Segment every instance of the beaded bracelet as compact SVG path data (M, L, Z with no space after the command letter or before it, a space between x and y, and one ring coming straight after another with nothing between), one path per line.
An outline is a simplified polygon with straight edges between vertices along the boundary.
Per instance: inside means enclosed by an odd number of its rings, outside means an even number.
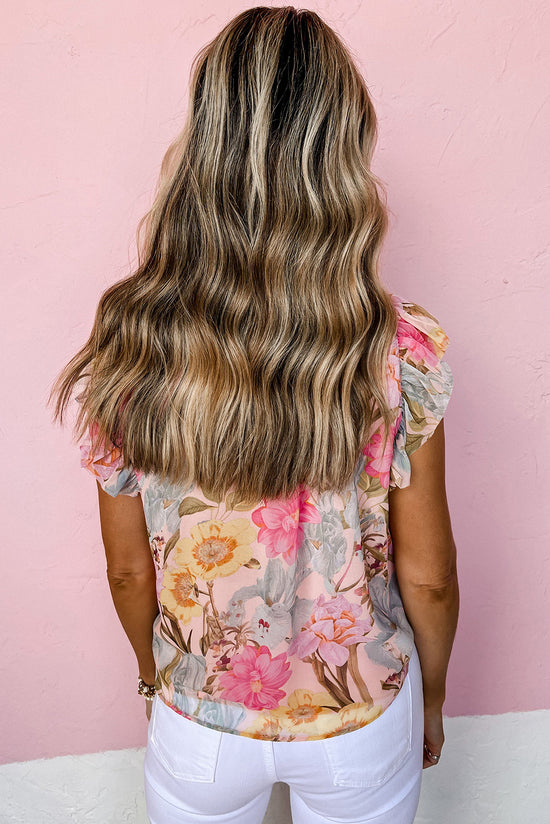
M156 689L155 685L147 685L140 676L138 679L138 694L144 696L147 701L153 701Z

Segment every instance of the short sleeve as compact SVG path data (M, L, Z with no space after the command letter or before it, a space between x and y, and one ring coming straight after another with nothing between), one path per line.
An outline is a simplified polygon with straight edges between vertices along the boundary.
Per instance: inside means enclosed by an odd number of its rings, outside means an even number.
M100 449L92 452L92 437L97 435L96 423L89 425L86 437L80 442L81 467L86 469L96 478L103 490L113 497L122 494L135 497L140 494L142 473L131 468L123 468L123 457L121 449L108 440L104 441Z
M408 302L393 294L392 298L398 315L397 341L401 414L394 441L389 488L409 486L411 472L410 455L423 445L434 432L445 413L453 388L453 376L449 364L442 359L449 344L449 339L436 318L419 304Z

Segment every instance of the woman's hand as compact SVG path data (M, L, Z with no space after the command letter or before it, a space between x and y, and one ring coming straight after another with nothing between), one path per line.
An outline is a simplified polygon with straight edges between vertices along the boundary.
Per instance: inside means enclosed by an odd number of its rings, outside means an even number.
M440 755L445 738L443 729L442 706L436 706L434 707L424 707L424 740L423 763L423 769L437 764L438 760L432 759L427 751L428 750L435 755Z
M146 707L146 715L148 720L150 720L152 707L153 702L151 701L146 701L148 700L145 701Z

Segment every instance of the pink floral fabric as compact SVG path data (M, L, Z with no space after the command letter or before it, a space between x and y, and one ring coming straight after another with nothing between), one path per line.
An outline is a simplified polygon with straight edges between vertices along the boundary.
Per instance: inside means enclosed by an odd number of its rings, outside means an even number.
M388 399L395 414L385 450L380 421L375 422L352 479L338 494L301 488L288 500L260 500L248 510L225 501L212 501L196 485L184 489L122 466L122 453L112 444L105 444L100 454L91 454L91 434L81 445L81 463L110 495L141 495L157 579L158 614L152 630L159 697L175 711L199 723L236 734L271 740L297 741L324 738L362 727L376 719L393 702L406 676L414 638L401 601L395 573L388 521L391 489L411 484L410 455L431 436L445 412L453 386L452 371L442 358L450 341L436 319L421 306L392 295L399 325L388 357L387 376Z

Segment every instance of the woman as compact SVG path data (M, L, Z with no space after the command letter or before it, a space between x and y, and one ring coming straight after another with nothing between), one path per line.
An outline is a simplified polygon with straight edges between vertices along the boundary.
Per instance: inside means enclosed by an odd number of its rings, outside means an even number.
M452 390L452 373L442 358L449 338L427 309L385 291L377 272L388 218L370 162L376 139L376 116L365 84L341 40L313 11L258 6L236 16L195 58L186 126L165 155L155 202L138 229L138 269L103 293L88 342L63 370L52 392L59 421L76 385L82 380L76 424L84 466L96 476L108 578L116 609L137 657L139 684L150 717L144 772L150 822L262 822L274 781L288 782L294 824L329 821L412 823L418 803L423 768L438 763L444 739L442 719L446 673L459 612L456 556L445 492L443 415Z

